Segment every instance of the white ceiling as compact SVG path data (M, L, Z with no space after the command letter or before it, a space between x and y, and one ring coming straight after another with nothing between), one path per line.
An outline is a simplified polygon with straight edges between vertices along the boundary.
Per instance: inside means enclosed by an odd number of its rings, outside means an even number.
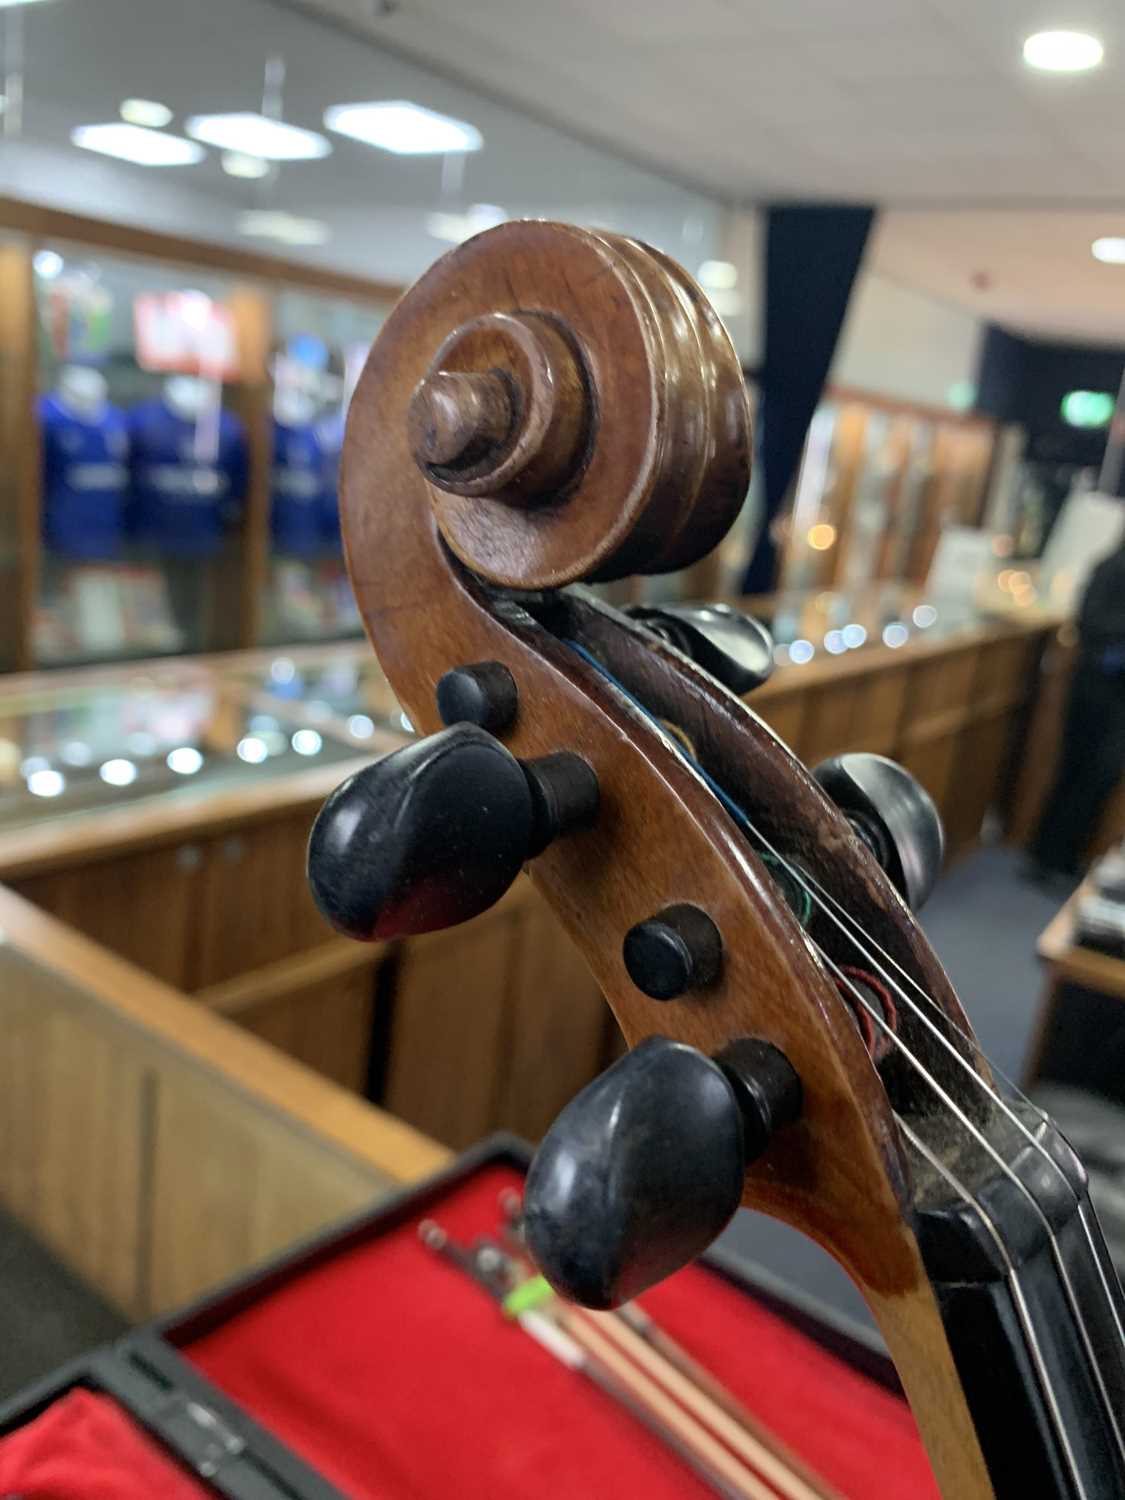
M1125 4L1120 0L511 0L398 0L390 16L373 19L381 0L297 0L351 21L372 36L557 121L733 199L857 199L897 204L1121 204L1125 167ZM1107 60L1094 72L1074 77L1032 73L1021 62L1021 44L1027 33L1051 26L1094 30L1105 42Z
M713 198L632 164L394 54L358 42L347 32L268 0L55 0L18 9L0 9L0 17L22 24L26 75L23 137L0 140L0 192L50 202L73 210L285 254L295 253L272 242L240 239L237 223L241 210L266 207L323 220L331 231L328 243L296 252L306 259L390 282L410 282L449 246L428 231L427 216L435 210L457 212L474 203L498 204L509 216L546 216L602 225L646 238L693 267L716 253L721 207ZM284 116L293 123L322 130L324 108L336 102L402 97L472 122L484 135L485 149L459 161L464 181L444 183L442 158L395 156L334 135L330 157L283 165L276 180L249 182L224 175L214 150L199 165L162 169L132 166L71 147L70 132L76 124L112 121L124 96L161 100L173 110L173 132L192 114L260 108L264 66L271 53L285 59Z
M867 264L890 279L971 311L983 319L1029 335L1100 343L1125 344L1125 266L1102 264L1090 255L1090 245L1098 235L1125 234L1125 213L1108 209L1092 212L1006 211L892 211L881 216L869 248Z

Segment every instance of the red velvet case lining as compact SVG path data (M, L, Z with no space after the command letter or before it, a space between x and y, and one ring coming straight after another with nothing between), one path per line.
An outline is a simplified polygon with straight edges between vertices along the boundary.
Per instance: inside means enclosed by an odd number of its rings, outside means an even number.
M559 1365L516 1326L509 1325L482 1290L418 1243L417 1218L301 1274L181 1352L213 1382L354 1500L704 1500L711 1491L584 1379ZM661 1325L728 1385L778 1436L851 1500L941 1500L907 1406L715 1274L693 1266L645 1296L644 1303ZM446 1196L433 1215L460 1241L497 1229L499 1190L521 1180L511 1169L488 1168Z
M74 1388L28 1424L0 1439L0 1496L21 1500L207 1500L214 1492L196 1482L158 1448L108 1396Z

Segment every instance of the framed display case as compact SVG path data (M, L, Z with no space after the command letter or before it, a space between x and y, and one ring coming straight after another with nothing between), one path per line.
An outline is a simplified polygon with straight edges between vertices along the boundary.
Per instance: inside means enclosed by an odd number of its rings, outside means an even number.
M995 428L989 420L884 401L857 393L830 390L810 426L786 532L780 587L786 590L829 589L853 590L877 582L923 583L944 525L975 525L980 523L995 444Z
M360 632L339 545L336 481L345 412L364 357L399 289L312 267L0 199L0 670L85 664L343 637Z
M233 647L240 642L239 612L222 607L241 579L252 451L256 450L254 385L260 380L260 348L267 309L260 291L223 277L139 258L103 255L59 240L39 246L33 256L36 344L35 438L39 460L39 528L42 549L30 644L35 665L51 665Z
M337 486L346 412L369 348L382 324L386 310L287 288L274 298L270 369L272 397L269 514L269 553L261 637L268 644L337 638L361 634L362 626L343 561L339 522Z

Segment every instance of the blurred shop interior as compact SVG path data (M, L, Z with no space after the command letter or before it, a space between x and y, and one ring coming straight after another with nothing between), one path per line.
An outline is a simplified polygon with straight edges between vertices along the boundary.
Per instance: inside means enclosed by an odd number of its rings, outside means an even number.
M920 920L997 1067L1054 1111L1086 1158L1119 1270L1125 1263L1125 564L1104 572L1125 541L1125 139L1121 127L1125 16L1110 0L898 3L472 0L0 0L0 1323L0 1398L102 1341L182 1307L342 1218L430 1174L496 1130L536 1143L571 1098L624 1050L620 1032L581 956L526 878L474 922L418 938L360 945L332 933L308 895L304 854L313 817L339 781L414 735L364 636L343 553L337 492L348 408L370 347L401 293L445 252L506 220L545 217L631 236L661 249L697 278L733 339L754 408L756 465L745 511L718 551L686 571L597 586L618 606L728 602L771 630L775 670L750 705L809 766L853 750L891 756L927 788L946 826L945 869ZM821 1252L763 1216L740 1213L723 1245L860 1322L860 1298Z

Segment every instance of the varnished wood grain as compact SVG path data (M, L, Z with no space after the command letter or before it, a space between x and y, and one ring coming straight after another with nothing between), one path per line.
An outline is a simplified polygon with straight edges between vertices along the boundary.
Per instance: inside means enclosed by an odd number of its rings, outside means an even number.
M38 598L41 543L39 481L41 454L38 426L33 420L36 385L36 323L32 247L24 242L0 243L0 454L4 455L0 472L0 618L0 671L27 668L32 662L32 620Z
M388 1079L383 1104L389 1111L442 1143L462 1150L488 1132L496 1120L510 1009L510 990L516 959L521 916L509 906L486 914L467 926L413 940L404 947L397 974Z
M364 1094L367 1083L376 978L371 964L242 1004L232 1021L308 1067L355 1093Z
M177 988L187 987L194 967L193 950L199 935L194 921L203 855L199 844L191 843L132 854L91 866L78 865L18 882L17 890L29 900L122 957Z

